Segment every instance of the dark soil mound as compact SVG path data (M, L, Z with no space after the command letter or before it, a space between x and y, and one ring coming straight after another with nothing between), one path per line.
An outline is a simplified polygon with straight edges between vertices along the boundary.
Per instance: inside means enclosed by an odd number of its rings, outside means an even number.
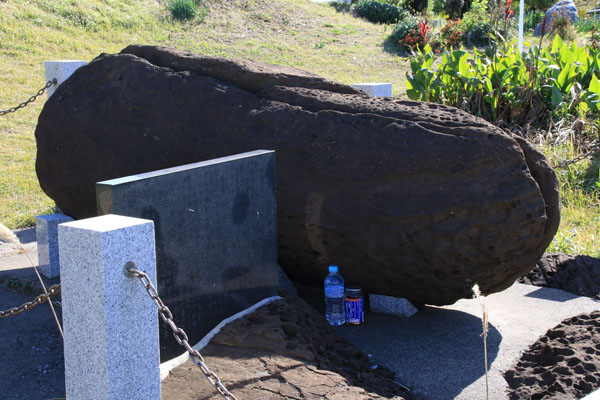
M538 262L533 270L529 272L526 276L519 278L518 282L538 286L560 289L577 295L590 297L600 299L600 259L582 255L573 256L560 253L546 253Z
M600 311L596 311L590 314L584 314L570 318L562 322L555 328L551 329L525 352L516 366L507 371L504 376L510 387L509 399L571 399L580 398L590 393L596 389L600 380Z

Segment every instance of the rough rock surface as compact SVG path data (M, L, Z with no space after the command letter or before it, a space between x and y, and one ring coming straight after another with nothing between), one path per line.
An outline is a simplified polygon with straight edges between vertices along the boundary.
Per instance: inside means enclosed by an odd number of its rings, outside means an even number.
M564 15L573 24L579 20L577 7L572 0L560 0L545 12L544 21L537 25L534 31L533 35L538 37L542 35L542 30L544 30L544 34L550 33L554 28L556 18Z
M259 149L276 149L279 262L293 281L321 286L329 263L339 264L347 284L360 284L365 291L408 298L413 304L449 304L471 294L471 286L478 282L484 294L502 290L532 268L554 236L559 224L559 197L556 176L542 154L527 143L486 122L454 108L439 105L370 97L351 87L334 83L303 71L264 64L207 57L152 46L130 46L117 55L104 54L80 69L56 91L43 108L36 131L38 153L36 167L41 186L64 213L79 218L96 215L94 182Z
M326 323L325 319L298 297L292 297L276 301L239 320L234 321L223 328L201 352L208 367L216 373L228 389L239 399L289 399L325 400L410 399L410 395L394 382L394 374L383 367L377 367L358 349L352 346L343 338L334 334ZM204 377L198 367L188 361L172 371L162 384L163 400L217 399L221 398Z
M600 386L600 311L596 311L589 314L583 314L568 319L551 329L527 350L523 354L517 364L505 373L505 378L510 388L508 397L512 400L539 399L579 399L590 393Z
M540 259L533 270L529 272L526 276L519 278L518 282L537 286L554 288L564 290L577 295L590 297L600 299L600 259L595 258L583 255L572 256L561 253L546 253Z

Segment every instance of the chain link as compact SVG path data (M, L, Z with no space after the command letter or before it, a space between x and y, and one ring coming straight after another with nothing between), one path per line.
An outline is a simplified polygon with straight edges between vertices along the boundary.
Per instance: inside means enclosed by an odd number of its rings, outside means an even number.
M0 110L0 116L3 116L7 114L12 113L27 106L29 104L33 102L40 96L49 88L53 85L57 84L57 80L58 79L54 78L47 82L44 87L40 89L37 93L32 96L27 100L14 107L10 108L7 110Z
M592 145L588 148L588 152L582 154L572 159L564 161L554 166L554 168L564 168L568 166L576 163L585 159L593 157L595 155L600 153L600 144L597 143Z
M29 311L36 307L37 305L42 304L48 300L50 296L60 293L61 284L57 284L50 287L46 294L42 294L36 297L33 301L25 303L18 307L14 307L4 311L0 311L0 318L5 318L11 316L17 315L24 311Z
M189 354L193 362L198 366L209 381L225 399L232 400L238 400L223 384L217 375L208 368L204 362L203 358L199 352L191 347L188 341L188 337L184 330L178 327L173 320L173 315L169 309L160 298L156 289L151 282L149 277L145 272L135 269L133 263L127 263L125 266L127 276L139 278L151 299L156 303L160 317L171 329L175 338L179 345L183 346Z

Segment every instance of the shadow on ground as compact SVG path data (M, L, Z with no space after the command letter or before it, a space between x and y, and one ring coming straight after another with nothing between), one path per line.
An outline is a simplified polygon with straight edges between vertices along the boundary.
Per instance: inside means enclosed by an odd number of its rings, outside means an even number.
M373 359L396 373L399 381L409 386L417 397L445 400L454 398L464 389L484 374L484 351L481 320L468 313L434 307L424 307L419 313L408 319L389 315L371 313L365 316L366 324L359 326L343 326L335 330L363 350L372 355ZM488 361L488 369L496 358L502 337L494 326L490 325L487 339Z

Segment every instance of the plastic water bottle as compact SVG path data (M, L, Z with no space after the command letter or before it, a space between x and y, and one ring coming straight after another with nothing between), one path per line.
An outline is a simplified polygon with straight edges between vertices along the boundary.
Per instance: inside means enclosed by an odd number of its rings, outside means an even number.
M330 325L337 326L344 324L345 318L344 298L345 294L343 277L338 273L338 266L334 265L329 265L329 273L325 279L324 283L326 308L326 318Z

